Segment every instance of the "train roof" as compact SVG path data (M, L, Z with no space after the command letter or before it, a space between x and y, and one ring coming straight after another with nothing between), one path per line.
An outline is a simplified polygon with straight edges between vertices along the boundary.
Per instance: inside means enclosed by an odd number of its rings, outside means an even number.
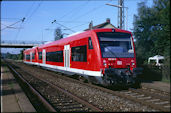
M91 33L96 32L112 32L112 30L116 30L114 31L117 32L132 33L130 32L125 30L113 28L98 28L100 29L95 29L81 32L72 34L65 38L55 41L45 44L39 46L38 48L40 49L48 47L56 46L56 45L60 46L65 45L70 42L74 40L78 40L84 37L85 36L86 37L91 35ZM24 50L26 51L30 51L34 49L35 48L31 48L31 49Z
M32 51L38 48L38 46L37 46L24 50L24 54L26 52L28 52Z

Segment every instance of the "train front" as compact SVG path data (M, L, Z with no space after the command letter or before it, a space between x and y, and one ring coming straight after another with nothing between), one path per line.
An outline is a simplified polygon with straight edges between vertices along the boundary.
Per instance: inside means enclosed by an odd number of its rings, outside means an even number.
M117 85L131 85L136 83L137 76L136 59L134 44L132 36L130 32L123 30L115 29L111 29L111 31L109 32L97 32L97 36L99 41L100 51L101 49L102 63L102 70L104 83L108 84Z

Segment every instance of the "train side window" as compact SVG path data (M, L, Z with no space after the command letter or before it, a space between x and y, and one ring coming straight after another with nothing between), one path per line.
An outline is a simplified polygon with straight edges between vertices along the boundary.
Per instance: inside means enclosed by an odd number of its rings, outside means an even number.
M57 62L63 62L63 51L56 51L57 57Z
M39 58L39 60L42 60L42 52L38 52Z
M72 56L72 61L76 61L85 62L87 61L87 46L85 45L86 46L81 46L73 47L71 48Z
M26 55L26 60L30 60L30 55Z
M93 45L92 42L91 37L89 37L88 42L89 45L89 49L93 49Z
M63 51L56 51L54 52L47 52L46 57L46 61L57 62L63 62Z
M35 59L35 53L32 53L32 59Z

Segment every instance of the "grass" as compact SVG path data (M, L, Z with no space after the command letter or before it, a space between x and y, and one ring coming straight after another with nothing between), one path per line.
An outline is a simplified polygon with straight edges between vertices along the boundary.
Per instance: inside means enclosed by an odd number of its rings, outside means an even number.
M170 79L168 79L164 77L163 77L161 81L161 82L170 83Z

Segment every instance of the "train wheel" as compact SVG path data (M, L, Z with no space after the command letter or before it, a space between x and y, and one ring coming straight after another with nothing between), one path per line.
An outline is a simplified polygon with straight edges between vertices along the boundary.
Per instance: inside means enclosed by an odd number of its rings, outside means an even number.
M89 83L89 82L85 77L81 76L80 77L79 75L78 80L85 83Z

